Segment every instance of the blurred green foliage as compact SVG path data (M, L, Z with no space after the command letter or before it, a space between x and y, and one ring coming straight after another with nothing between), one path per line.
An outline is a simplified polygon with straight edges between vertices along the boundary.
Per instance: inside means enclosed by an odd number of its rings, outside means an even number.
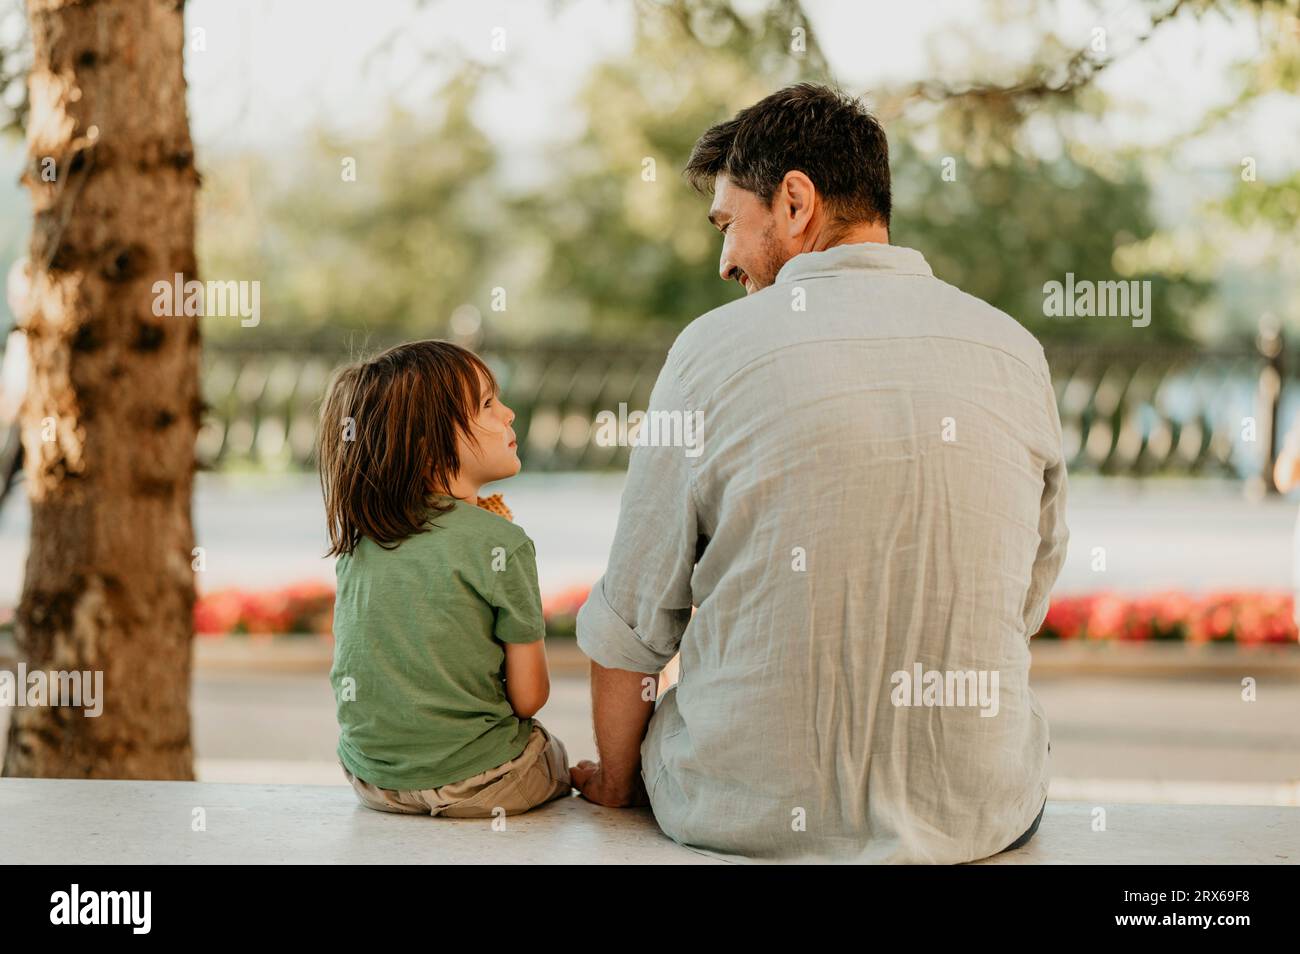
M291 166L262 155L225 160L207 169L200 246L204 273L263 279L263 323L293 336L354 330L357 338L447 334L456 309L482 317L494 332L523 337L558 334L661 338L742 291L716 277L720 238L705 219L707 204L678 174L701 131L782 85L805 79L833 82L802 6L790 0L748 5L744 15L722 0L649 0L640 3L632 54L592 69L575 104L584 121L580 135L556 145L537 180L520 190L506 177L498 147L474 124L474 103L492 76L473 64L454 71L433 118L393 113L378 133L365 142L320 140ZM1071 273L1083 280L1150 279L1154 319L1147 337L1179 340L1195 332L1193 317L1212 307L1216 276L1203 255L1173 254L1155 213L1151 166L1139 155L1098 157L1072 139L1065 117L1100 117L1107 105L1087 80L1107 64L1084 51L1071 56L1064 42L1048 30L1040 45L1036 75L995 86L949 88L930 83L869 97L890 131L895 189L893 241L922 251L939 277L1005 310L1044 338L1129 336L1126 321L1044 319L1043 284ZM1294 226L1300 183L1244 183L1215 213L1228 227L1266 219L1275 230ZM1283 38L1241 81L1239 105L1287 87L1296 74L1295 51ZM1247 10L1263 23L1286 22L1296 2L1259 0L1147 3L1154 24L1185 10L1196 16L1223 9ZM1035 120L1049 125L1053 149L1035 147ZM1024 5L994 3L989 16L1016 16ZM355 158L357 181L345 181L340 166ZM792 53L789 37L802 30L803 49ZM955 177L943 175L945 157L954 159Z
M510 229L497 195L496 152L468 115L479 82L473 73L459 76L444 89L438 117L432 122L393 112L372 140L340 142L322 133L306 150L306 161L283 164L271 156L248 156L226 161L207 173L198 246L202 268L207 275L233 275L262 281L262 313L269 330L305 335L326 329L429 335L443 332L454 308L474 299L491 283ZM235 329L209 322L209 334L233 333Z
M1116 180L1068 157L1038 163L1016 156L980 167L956 167L954 182L941 178L941 157L922 155L907 140L895 141L893 155L896 210L892 241L923 251L937 276L1009 313L1041 337L1107 339L1130 338L1132 329L1126 321L1043 317L1044 282L1063 281L1066 273L1098 282L1140 277L1117 274L1113 259L1117 248L1155 234L1157 226L1150 209L1151 188L1135 168ZM1142 274L1151 283L1151 337L1177 341L1186 335L1185 317L1206 295L1209 285L1184 275Z

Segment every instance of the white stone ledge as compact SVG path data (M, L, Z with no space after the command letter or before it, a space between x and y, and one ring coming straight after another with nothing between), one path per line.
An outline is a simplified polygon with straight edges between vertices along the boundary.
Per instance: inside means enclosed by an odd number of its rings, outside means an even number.
M334 786L24 779L0 779L0 864L231 863L414 863L437 864L510 863L699 864L714 860L673 843L659 831L648 811L600 808L575 797L506 820L505 831L492 831L490 820L458 820L379 813L360 806L350 788ZM1049 802L1040 829L1027 847L981 862L1003 864L1300 864L1300 808L1123 804L1105 805L1107 831L1093 832L1091 802ZM196 807L205 810L206 831L191 830Z

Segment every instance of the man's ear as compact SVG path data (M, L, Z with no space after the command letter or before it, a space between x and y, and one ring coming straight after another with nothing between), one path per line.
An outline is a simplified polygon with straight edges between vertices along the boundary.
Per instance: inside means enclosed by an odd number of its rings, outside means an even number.
M777 191L778 206L776 210L779 221L790 237L798 236L806 229L812 217L817 200L816 188L805 173L796 170L786 173Z

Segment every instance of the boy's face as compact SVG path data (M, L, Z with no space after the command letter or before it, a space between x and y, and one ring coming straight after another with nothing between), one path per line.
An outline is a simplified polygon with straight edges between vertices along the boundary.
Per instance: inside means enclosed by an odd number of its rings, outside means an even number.
M514 476L522 468L517 453L516 436L511 425L515 417L514 412L502 402L490 381L479 371L481 400L477 419L472 423L473 434L477 441L477 445L462 434L459 438L459 451L462 475L480 485Z

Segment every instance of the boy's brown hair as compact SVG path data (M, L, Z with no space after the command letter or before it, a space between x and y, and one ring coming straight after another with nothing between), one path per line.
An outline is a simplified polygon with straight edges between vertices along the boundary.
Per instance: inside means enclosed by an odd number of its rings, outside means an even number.
M458 451L458 434L475 441L471 427L482 402L479 371L496 390L496 379L484 362L472 352L444 340L427 340L398 345L374 357L344 367L335 374L322 405L318 438L318 459L330 544L326 557L352 553L363 537L369 537L387 549L395 548L403 539L425 530L431 510L442 514L449 509L430 498L432 493L447 493L461 466Z

